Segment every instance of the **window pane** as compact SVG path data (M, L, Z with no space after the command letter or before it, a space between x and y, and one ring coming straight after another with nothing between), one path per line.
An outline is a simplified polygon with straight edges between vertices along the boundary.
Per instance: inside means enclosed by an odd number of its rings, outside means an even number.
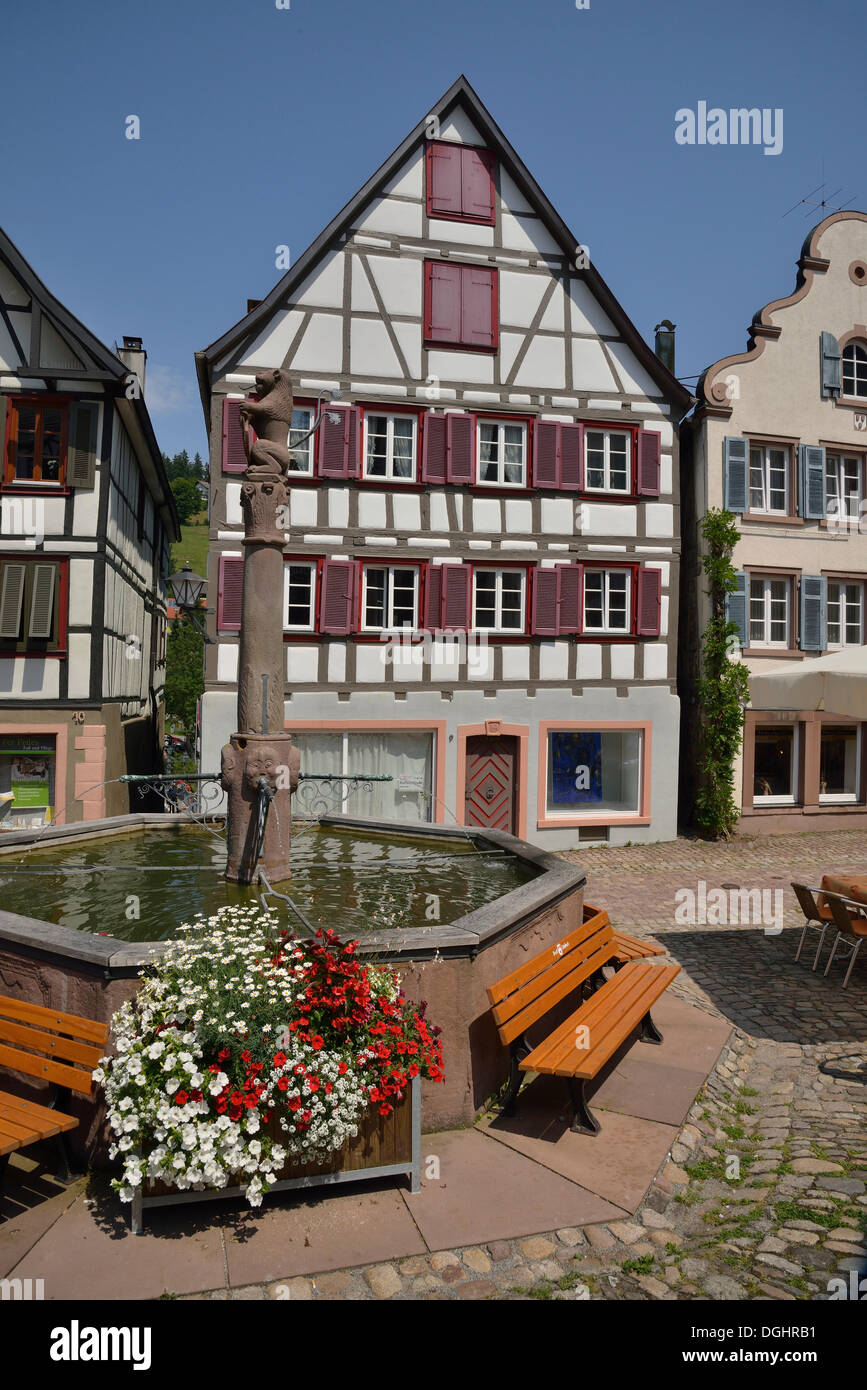
M289 565L287 571L288 595L286 625L295 628L312 628L313 570L311 566L303 565Z
M858 736L855 726L831 726L823 725L821 735L820 762L820 799L829 797L857 799L858 789Z
M409 417L395 417L393 424L393 465L392 472L394 477L403 478L411 478L413 474L413 452L414 420Z
M629 441L627 435L613 434L609 436L609 486L614 490L628 490L628 447Z
M794 729L759 728L755 735L754 780L754 799L760 800L770 796L794 799Z
M298 443L313 425L313 411L308 408L295 408L293 412L292 423L289 433L288 446L293 455L290 464L290 471L312 473L312 459L313 441L312 437L302 444Z
M763 510L765 506L764 477L764 451L760 449L750 449L749 487L750 495L749 504L751 510Z
M415 570L399 568L392 571L393 599L393 620L396 627L413 627L415 623Z
M604 489L604 434L599 431L587 431L585 435L586 445L586 487Z
M37 420L37 413L35 409L30 407L20 407L18 411L18 439L16 453L16 477L24 479L32 479L34 475L35 443Z
M384 627L386 622L385 605L386 569L368 567L365 571L366 590L365 613L365 626L372 627Z
M386 476L388 417L381 415L368 415L367 420L367 438L366 471L367 476Z
M496 572L492 570L477 570L475 576L475 611L474 626L481 628L494 628L496 624Z
M621 814L638 813L640 808L642 733L637 730L606 731L578 730L554 730L548 734L547 810L550 814L565 813L575 815L608 811Z
M603 605L604 587L604 576L602 571L585 571L584 582L584 628L600 628L604 626L604 609Z
M523 618L521 598L522 592L522 575L515 573L504 573L502 577L502 620L501 624L504 629L521 630L523 626Z

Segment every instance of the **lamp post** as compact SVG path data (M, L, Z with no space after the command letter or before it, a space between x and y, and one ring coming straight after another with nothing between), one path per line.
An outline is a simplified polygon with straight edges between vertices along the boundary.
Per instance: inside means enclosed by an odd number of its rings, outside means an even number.
M209 613L214 610L200 608L201 600L207 588L207 581L193 571L188 560L180 570L168 578L169 588L177 606L183 615L189 618L195 628L203 636L205 643L213 643L215 639L211 638L194 615L199 612Z

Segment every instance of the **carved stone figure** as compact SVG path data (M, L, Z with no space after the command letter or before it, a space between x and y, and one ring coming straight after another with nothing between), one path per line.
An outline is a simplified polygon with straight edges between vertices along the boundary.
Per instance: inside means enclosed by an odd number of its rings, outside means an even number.
M227 794L227 879L240 882L254 881L259 866L273 885L289 877L289 855L291 811L290 798L298 784L300 769L300 753L294 746L291 734L281 732L266 735L235 734L221 752L221 785ZM256 856L259 821L258 813L261 779L266 781L273 794L270 798L261 858Z
M293 415L293 397L290 377L281 369L273 369L256 375L257 400L246 399L241 404L239 410L242 423L244 448L248 462L247 477L286 476L290 467L291 455L288 446L288 437ZM250 435L251 425L258 436L251 446Z

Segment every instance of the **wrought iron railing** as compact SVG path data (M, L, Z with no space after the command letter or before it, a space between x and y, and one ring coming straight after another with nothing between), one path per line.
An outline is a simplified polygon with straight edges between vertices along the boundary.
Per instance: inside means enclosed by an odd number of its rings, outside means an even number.
M141 799L151 794L159 797L166 812L185 813L198 821L218 812L224 797L219 774L124 774L117 780L134 786ZM314 820L325 814L340 812L357 792L372 793L376 783L394 781L390 774L337 774L301 773L294 799L294 814L301 819Z

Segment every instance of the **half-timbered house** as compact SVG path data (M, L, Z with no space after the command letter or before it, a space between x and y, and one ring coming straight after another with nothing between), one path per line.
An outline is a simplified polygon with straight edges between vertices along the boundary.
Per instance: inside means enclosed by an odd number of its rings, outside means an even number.
M367 815L498 826L555 849L585 842L665 839L675 835L679 721L675 655L680 544L676 426L691 398L643 339L595 268L595 256L568 229L464 78L460 78L270 292L196 359L211 448L210 593L215 599L202 710L202 768L214 770L235 718L242 566L240 489L245 465L238 411L259 370L283 366L295 389L290 508L286 518L283 605L286 657L285 717L308 773L387 777L346 807ZM328 403L318 435L304 442L321 398Z

